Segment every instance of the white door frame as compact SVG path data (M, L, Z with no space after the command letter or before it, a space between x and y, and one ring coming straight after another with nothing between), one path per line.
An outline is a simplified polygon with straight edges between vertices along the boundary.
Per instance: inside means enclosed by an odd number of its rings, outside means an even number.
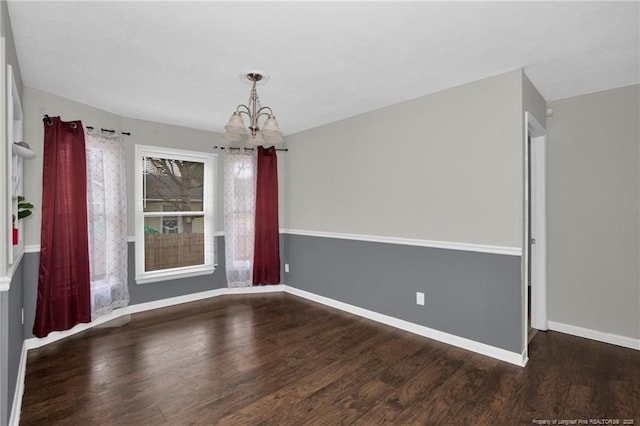
M529 258L529 241L534 238L535 242L531 247L532 268L531 273L531 327L540 330L548 330L547 309L546 249L546 197L545 193L546 145L546 130L529 112L525 112L524 165L524 231L522 264L523 276L523 310L524 348L526 352L528 341L528 330L527 321L529 276L528 278ZM529 203L531 203L531 235L529 235L528 223L529 219ZM527 147L529 137L531 141L531 161L529 161ZM529 164L531 164L531 182L529 182ZM528 199L529 189L531 185L531 200Z

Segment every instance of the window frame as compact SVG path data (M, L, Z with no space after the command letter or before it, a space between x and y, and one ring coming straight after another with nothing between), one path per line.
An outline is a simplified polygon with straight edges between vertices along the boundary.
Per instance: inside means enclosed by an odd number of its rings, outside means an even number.
M134 170L135 188L134 194L135 238L135 278L137 284L144 284L161 281L211 274L215 271L215 253L214 234L215 218L214 203L216 179L215 175L217 155L212 153L155 146L135 144ZM204 233L204 264L151 271L145 271L144 221L146 216L157 216L163 212L144 212L144 190L143 186L144 178L144 162L146 157L153 157L185 161L202 162L204 166L203 205L202 209Z
M176 220L176 225L175 229L178 231L175 231L179 234L182 227L182 223L179 219L178 221L178 216L164 216L164 215L160 217L161 219L161 233L164 234L164 230L165 228L164 224L164 220L169 217ZM168 204L161 204L161 212L165 212L165 208ZM169 213L173 212L173 210L168 210ZM165 232L168 233L172 233L170 232Z

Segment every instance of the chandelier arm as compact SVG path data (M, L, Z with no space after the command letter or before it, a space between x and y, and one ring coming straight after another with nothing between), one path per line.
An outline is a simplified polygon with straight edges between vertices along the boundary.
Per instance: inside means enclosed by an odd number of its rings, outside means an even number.
M273 115L272 109L268 106L263 106L257 111L258 115L258 116L263 115ZM270 112L268 113L261 112L264 110L268 110Z
M258 119L262 116L269 116L273 115L271 111L269 113L265 112L264 112L257 114L256 119L256 123Z
M245 104L241 104L237 106L236 111L236 112L240 113L244 113L251 117L251 112L250 108L246 105ZM247 110L241 110L241 109L243 107Z

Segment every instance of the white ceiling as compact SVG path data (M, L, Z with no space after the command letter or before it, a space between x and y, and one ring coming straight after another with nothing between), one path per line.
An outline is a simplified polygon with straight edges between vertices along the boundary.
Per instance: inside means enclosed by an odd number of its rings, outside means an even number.
M130 1L38 2L10 0L8 4L24 84L124 116L220 132L238 103L247 103L250 87L239 80L239 73L248 69L260 69L270 74L270 81L257 89L263 104L272 107L286 135L521 67L548 101L633 84L640 83L640 2L329 2L192 2Z

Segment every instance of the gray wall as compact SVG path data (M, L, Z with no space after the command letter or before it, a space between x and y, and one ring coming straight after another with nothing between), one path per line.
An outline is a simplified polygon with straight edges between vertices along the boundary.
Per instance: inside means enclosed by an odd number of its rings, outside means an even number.
M8 373L9 367L9 352L11 351L9 339L9 292L4 291L0 293L0 362L0 414L0 425L7 424L10 414L10 409L12 398L9 393L8 388L10 374Z
M520 69L296 134L287 138L291 151L286 168L286 229L370 235L512 247L520 249L522 238L524 109L530 108L541 114L538 102L541 98ZM523 351L522 297L520 257L295 235L286 235L284 261L290 264L291 272L283 277L286 284L344 302L518 353ZM416 291L425 291L427 302L425 307L415 305Z
M548 282L549 320L603 332L640 339L640 313L639 230L640 220L639 207L640 181L639 154L640 86L636 85L550 102L554 115L548 119L547 176Z
M290 272L282 279L288 285L363 308L517 353L522 353L522 336L520 299L520 257L371 242L292 235L285 235L284 261L290 265ZM426 305L422 307L416 304L416 291L425 292Z
M18 371L20 363L20 358L24 339L24 335L21 314L22 316L23 298L23 263L22 261L15 271L8 296L8 342L7 348L8 358L7 356L8 365L7 407L11 410L18 376Z
M133 241L128 244L128 283L130 295L130 305L156 301L169 298L207 291L227 287L224 259L224 237L216 237L216 248L218 255L218 266L213 274L187 278L138 285L135 281L135 254ZM23 262L25 271L24 276L24 308L25 312L24 337L29 338L34 337L32 332L35 316L37 297L38 274L39 264L39 253L26 253Z
M41 200L42 192L43 115L61 116L63 120L82 120L84 125L120 130L130 132L132 136L125 136L128 204L128 234L134 236L133 192L134 148L136 144L181 148L209 152L213 151L213 145L222 145L222 138L221 134L122 117L83 104L25 86L23 106L25 111L25 138L37 154L36 158L25 163L25 193L30 199ZM129 284L131 304L136 304L205 291L226 286L224 263L224 237L218 237L218 267L214 274L197 277L138 285L135 283L134 252L134 243L129 243ZM39 253L28 253L25 257L26 270L25 281L25 334L27 338L32 337L32 329L35 312ZM41 204L36 201L32 217L24 223L26 228L25 237L27 245L36 246L40 244ZM224 153L218 156L216 194L216 231L223 231L223 165ZM279 153L279 179L283 183L285 173L284 166L287 153ZM284 200L284 191L281 183L280 200ZM285 210L281 207L281 221Z
M63 120L82 120L84 125L128 131L132 133L132 137L125 137L125 147L127 171L128 176L133 176L133 152L135 143L163 146L179 146L188 149L211 151L215 134L156 123L128 119L70 100L31 88L25 86L23 105L25 112L25 138L37 154L35 159L25 163L25 193L30 199L41 200L42 192L43 114L60 115ZM134 251L134 243L129 243L129 281L131 304L147 302L221 287L225 285L224 274L224 251L218 252L218 258L222 265L214 274L177 281L168 281L139 285L135 284ZM38 265L39 253L26 253L24 262L26 266L24 303L25 309L25 320L24 331L27 338L33 337L32 330L35 312L38 277ZM41 202L36 201L32 217L25 222L25 237L27 245L40 245ZM128 177L129 218L129 235L133 235L133 180ZM219 245L220 250L224 249L223 240Z

